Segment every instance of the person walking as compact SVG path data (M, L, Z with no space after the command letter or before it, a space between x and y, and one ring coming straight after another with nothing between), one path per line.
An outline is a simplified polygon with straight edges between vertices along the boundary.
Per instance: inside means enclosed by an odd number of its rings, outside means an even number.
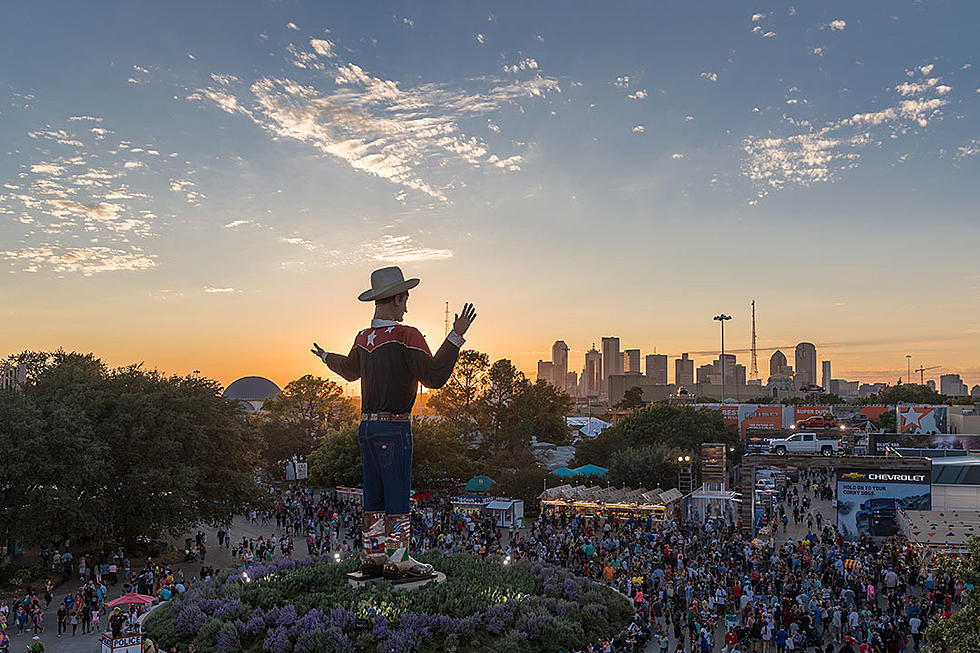
M432 566L415 560L409 553L411 539L410 498L413 445L411 429L411 412L420 384L433 389L442 387L450 378L466 333L476 316L473 306L467 303L456 317L452 330L433 357L423 335L415 328L401 324L408 309L409 291L421 282L416 278L406 280L399 267L385 267L371 273L371 288L360 294L358 300L375 304L374 316L368 329L360 330L348 355L329 353L314 342L311 351L333 371L349 381L361 380L362 413L358 439L362 463L363 495L361 573L369 577L384 576L391 580L429 577L433 572Z

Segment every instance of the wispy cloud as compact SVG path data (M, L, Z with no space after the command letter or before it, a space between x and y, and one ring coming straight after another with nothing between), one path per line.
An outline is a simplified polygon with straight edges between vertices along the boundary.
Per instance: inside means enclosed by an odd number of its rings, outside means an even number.
M236 229L242 226L253 224L252 220L242 219L238 219L225 224L222 228L229 229Z
M833 31L843 31L846 27L846 21L842 19L837 19L828 23L826 27Z
M154 255L143 254L139 248L128 251L99 246L78 247L39 246L41 247L26 247L15 250L0 251L0 257L9 260L13 264L21 264L20 272L38 272L42 268L47 268L56 273L80 273L87 276L103 272L130 270L145 270L155 267Z
M772 191L791 185L805 186L837 179L842 172L858 165L862 149L867 145L897 138L918 128L924 128L933 120L941 117L941 108L949 102L944 97L950 89L939 84L936 77L898 84L895 89L901 97L895 103L880 110L858 113L830 122L819 128L812 127L809 122L786 119L786 123L805 130L790 134L748 138L744 142L744 157L742 173L757 184L758 192L753 204ZM922 74L927 75L932 72L932 65L919 68Z
M645 132L645 126L641 124L640 124L633 126L631 131L635 133L641 133Z
M221 287L205 286L203 290L205 293L212 294L229 294L241 292L232 287Z
M188 96L189 100L210 102L228 113L244 116L276 138L300 141L361 171L440 200L448 200L444 188L428 178L434 171L450 171L454 159L472 167L517 171L523 158L520 154L497 155L483 139L466 133L460 122L477 117L491 115L508 106L562 92L558 82L539 75L537 61L528 58L507 68L507 72L530 74L528 79L508 81L490 77L470 81L471 89L455 88L447 84L429 83L404 88L400 82L375 76L355 64L336 61L334 49L319 46L308 52L292 50L291 57L316 56L317 74L304 82L285 77L264 77L247 83L230 76L213 75L211 83Z
M637 100L641 99L645 99L649 96L647 92L644 88L644 90L639 90L634 93L628 95L627 98Z
M704 79L706 79L712 82L716 82L718 78L717 73L713 72L701 72L699 76Z
M364 243L363 247L369 257L379 262L402 263L451 259L453 255L452 250L430 248L417 245L409 235L395 236L387 235L378 243Z

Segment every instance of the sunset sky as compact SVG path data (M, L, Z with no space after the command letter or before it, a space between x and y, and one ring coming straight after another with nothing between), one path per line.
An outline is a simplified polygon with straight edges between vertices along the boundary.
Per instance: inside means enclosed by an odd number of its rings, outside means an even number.
M95 353L114 366L135 362L181 374L197 370L226 384L243 374L265 375L281 385L304 373L327 373L308 348L314 340L331 351L346 351L372 309L356 301L374 268L395 263L423 282L413 293L407 321L420 327L434 350L443 336L444 307L473 301L479 313L466 345L515 362L529 374L558 338L570 345L570 369L580 370L585 349L605 335L619 335L624 347L675 355L689 350L700 365L718 348L717 312L728 312L727 348L749 348L751 300L757 300L760 369L766 377L771 349L810 340L840 379L893 382L906 374L906 353L932 377L958 371L969 386L980 383L980 64L976 36L980 3L939 1L751 3L410 2L187 2L7 3L0 37L0 267L3 295L2 352L62 348Z

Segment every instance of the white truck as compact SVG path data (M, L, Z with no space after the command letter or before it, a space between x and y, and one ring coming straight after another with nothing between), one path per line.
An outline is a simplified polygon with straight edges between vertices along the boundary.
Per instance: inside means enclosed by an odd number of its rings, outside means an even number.
M798 454L820 454L826 456L832 455L842 450L842 442L838 433L831 432L829 433L796 433L786 438L771 441L770 452L777 455Z

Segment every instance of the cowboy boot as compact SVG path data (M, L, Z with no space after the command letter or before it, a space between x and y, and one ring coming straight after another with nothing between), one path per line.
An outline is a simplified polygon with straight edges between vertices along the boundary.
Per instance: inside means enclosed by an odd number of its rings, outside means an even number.
M414 578L424 578L430 576L433 572L432 565L417 561L408 554L411 538L411 524L410 515L386 515L387 562L384 567L384 578L391 580L410 580Z
M364 511L362 517L362 547L360 572L366 576L373 577L382 576L387 558L385 551L385 514L381 511Z

